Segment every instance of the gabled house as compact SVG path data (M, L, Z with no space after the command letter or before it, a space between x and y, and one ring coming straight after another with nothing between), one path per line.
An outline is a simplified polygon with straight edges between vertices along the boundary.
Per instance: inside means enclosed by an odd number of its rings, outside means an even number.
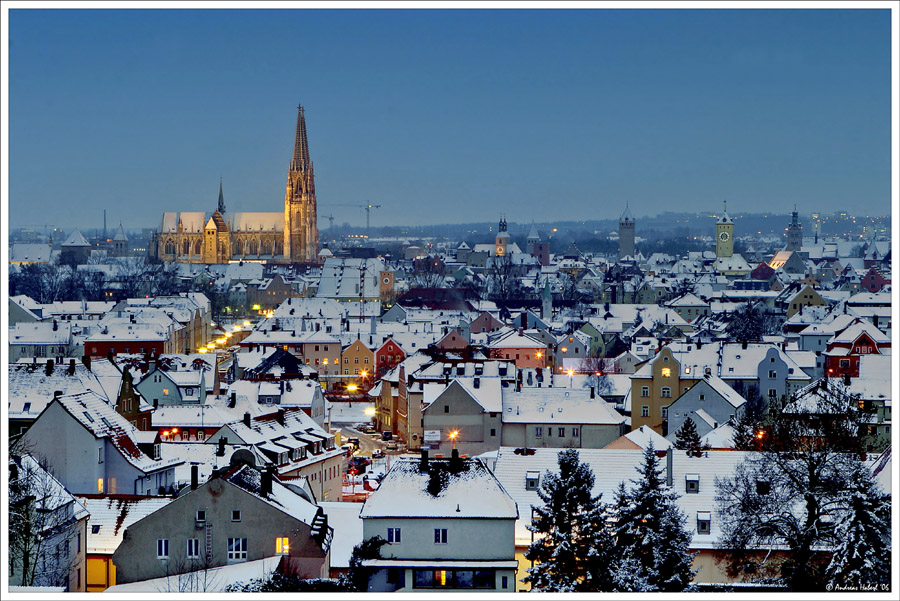
M389 542L381 548L381 559L364 560L363 565L371 570L367 591L373 592L415 592L422 593L438 591L474 592L515 592L516 570L514 529L519 513L515 503L494 475L477 459L461 459L455 449L450 460L430 459L426 450L420 459L397 459L376 491L367 499L360 513L363 523L363 541L378 535Z
M546 344L527 334L521 329L513 330L493 341L489 346L489 350L491 358L516 360L516 369L545 367L548 363Z
M694 422L699 436L703 436L730 420L740 419L746 400L737 393L724 381L716 376L704 375L703 379L697 381L692 387L669 406L667 411L668 427L667 440L674 442L678 431L688 418Z
M152 449L157 433L139 431L94 391L74 394L57 396L48 405L22 437L23 444L45 459L61 483L74 494L92 494L96 493L150 495L164 495L175 489L175 467L184 462L180 460L158 460L142 451L140 447Z
M61 482L43 467L33 456L12 450L9 457L8 474L9 511L6 515L8 527L17 529L15 540L11 540L7 552L9 563L8 586L61 587L68 592L85 592L85 573L86 525L90 514L72 495ZM29 528L23 532L26 522Z
M476 376L472 378L453 379L449 385L439 384L425 384L422 415L423 442L442 453L451 447L461 449L464 454L475 455L499 448L501 437L501 382L499 378L487 378ZM456 431L455 439L449 435Z
M862 356L873 354L890 354L891 342L890 337L883 333L870 322L864 319L856 318L846 327L836 332L832 338L826 343L825 360L825 369L828 376L833 377L847 375L852 378L859 376L859 361Z
M334 436L325 430L303 411L295 408L279 408L275 411L253 417L246 412L242 419L224 425L207 440L218 445L222 439L228 444L242 444L253 445L261 457L265 457L267 466L273 466L279 478L286 480L306 478L319 500L337 500L341 498L342 469L344 452L335 445Z
M194 477L189 490L171 502L128 526L121 543L113 555L118 583L125 583L169 576L215 567L247 562L275 556L283 556L283 571L305 578L328 578L328 559L332 530L323 511L303 489L279 481L270 471L260 471L232 456L232 465L216 471L208 481L200 486Z
M375 377L380 378L404 360L407 356L404 350L392 337L388 337L384 342L375 352Z

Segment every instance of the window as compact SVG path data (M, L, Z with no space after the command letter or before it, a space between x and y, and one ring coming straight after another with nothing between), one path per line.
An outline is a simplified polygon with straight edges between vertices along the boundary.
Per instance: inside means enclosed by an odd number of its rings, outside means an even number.
M77 554L81 552L81 534L80 530L77 534L76 550Z
M196 521L201 522L205 522L206 520L206 511L204 510L197 510L196 513Z
M705 401L705 395L701 393L699 396L699 400L703 401L704 399Z
M103 492L104 486L104 482L103 478L98 478L97 483L98 494L102 494Z
M843 368L849 367L850 363L849 359L841 359L839 362L839 366Z
M540 473L537 471L526 471L526 490L535 490L538 488L539 482Z
M768 398L771 399L775 399L777 396L777 390L775 389L768 389Z
M535 429L535 437L542 437L543 427L539 426L536 426Z
M771 488L771 483L767 480L756 480L756 491L758 495L769 495Z
M711 512L698 511L697 516L697 534L709 534L710 532Z
M671 369L669 368L662 368L661 373L662 377L667 377L665 378L671 377Z
M662 387L661 390L661 397L666 398L671 398L671 388L669 387Z
M101 526L96 524L91 526L91 533L93 534L97 534L100 532Z
M390 528L390 526L387 530L387 541L390 543L401 543L401 528Z
M496 430L495 428L491 428L490 431L490 436L495 437L496 435Z
M699 474L686 474L686 484L685 489L687 493L694 494L699 493L699 482L700 478Z
M232 517L231 519L233 522L237 522L241 521L241 511L239 510L233 510L232 513Z
M663 406L665 407L661 407L661 416L664 420L668 418L668 406Z
M644 417L649 417L649 406L645 405L644 404L641 408L641 416Z
M642 386L641 389L641 397L648 397L650 396L649 391L650 390L649 386Z
M447 414L449 413L449 407L448 405L444 405L444 413Z
M276 540L276 554L281 555L289 555L289 537L277 537Z
M435 528L434 531L434 544L447 544L447 528Z
M163 390L163 395L169 395L169 389L165 388Z
M481 570L462 569L458 570L414 570L413 588L478 589L495 589L495 572L491 570ZM508 587L508 576L506 582Z
M157 539L157 555L158 559L168 559L169 553L169 539Z
M776 379L777 377L777 371L775 370L769 370L768 373L768 378L771 379Z
M558 430L558 436L560 437L564 437L565 435L565 428L563 427L559 427Z
M205 431L203 430L198 430L197 433L197 441L201 441L205 440Z
M101 447L102 448L98 448L98 463L103 463L103 450L105 450Z
M579 428L575 427L573 428L572 429L572 436L575 437L579 436Z
M197 559L200 557L199 548L199 539L195 538L187 539L186 552L186 557L190 559Z
M228 538L227 547L227 557L229 560L240 559L247 559L247 538Z

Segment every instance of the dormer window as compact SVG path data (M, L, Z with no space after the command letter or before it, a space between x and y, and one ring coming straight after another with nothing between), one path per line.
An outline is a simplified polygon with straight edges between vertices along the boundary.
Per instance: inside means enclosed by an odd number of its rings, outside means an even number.
M699 493L699 486L700 478L699 474L686 474L686 482L685 489L686 493L693 494Z
M526 471L526 490L537 490L539 485L540 472L536 471Z
M705 511L697 511L697 534L709 534L711 530L711 512Z

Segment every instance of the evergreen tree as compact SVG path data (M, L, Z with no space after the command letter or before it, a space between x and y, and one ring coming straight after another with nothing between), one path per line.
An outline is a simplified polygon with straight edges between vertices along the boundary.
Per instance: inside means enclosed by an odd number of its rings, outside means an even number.
M676 503L678 495L666 485L661 475L659 460L651 443L644 453L642 465L637 470L641 477L632 481L632 488L626 493L624 483L620 487L616 502L617 516L615 555L618 560L616 578L618 590L634 590L671 592L689 590L691 586L690 582L696 572L690 568L693 554L688 551L692 536L685 528L686 518Z
M868 469L863 467L855 471L852 480L852 487L848 494L848 509L837 529L838 546L825 573L829 583L834 591L848 586L853 590L865 590L864 585L888 586L891 580L891 500L889 495L885 495L873 481Z
M534 541L525 554L526 558L535 562L534 567L528 569L529 574L525 579L535 591L578 592L608 590L612 588L610 569L612 558L613 542L606 527L607 513L604 505L600 503L600 496L593 496L594 475L588 465L580 462L577 449L567 449L558 454L559 473L546 472L538 494L545 505L533 507L532 523L527 529L542 536Z
M701 451L709 449L709 445L703 445L695 424L693 419L689 418L684 421L682 425L676 433L675 449L687 451L687 456L699 456Z

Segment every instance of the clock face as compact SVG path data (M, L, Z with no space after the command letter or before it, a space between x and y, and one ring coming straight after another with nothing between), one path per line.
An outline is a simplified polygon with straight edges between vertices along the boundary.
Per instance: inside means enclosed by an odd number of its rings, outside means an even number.
M724 231L722 231L719 236L719 239L723 242L724 242L728 241L729 237L729 236L728 232Z

